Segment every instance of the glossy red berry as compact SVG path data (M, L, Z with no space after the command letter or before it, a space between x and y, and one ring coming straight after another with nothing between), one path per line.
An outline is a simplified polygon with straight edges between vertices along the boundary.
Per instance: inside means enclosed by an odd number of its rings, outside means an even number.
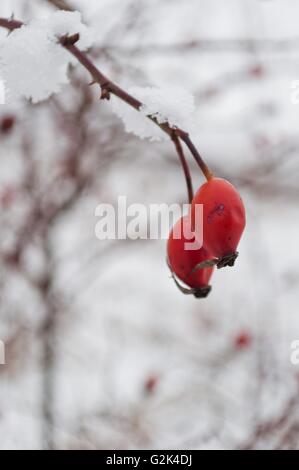
M193 271L196 266L206 260L212 259L207 250L203 247L191 250L186 249L186 243L195 243L195 237L190 238L185 236L185 231L184 227L191 227L190 221L189 217L185 216L177 221L177 222L170 233L167 246L168 262L173 273L188 286L194 289L194 295L197 297L205 297L210 291L209 281L211 277L214 267L207 267Z
M214 256L218 258L223 258L235 253L246 223L245 210L241 197L233 185L224 179L213 177L199 188L193 199L191 209L191 218L193 225L195 218L195 208L196 204L203 204L203 239L204 247Z

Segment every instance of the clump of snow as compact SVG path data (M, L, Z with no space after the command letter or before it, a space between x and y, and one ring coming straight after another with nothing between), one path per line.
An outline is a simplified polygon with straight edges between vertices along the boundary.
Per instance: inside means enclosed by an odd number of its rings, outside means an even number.
M65 35L73 35L79 32L80 38L76 45L82 50L85 50L91 46L93 42L92 34L91 33L87 26L82 23L82 17L81 13L77 11L73 12L61 11L57 11L46 17L39 19L33 19L29 26L38 29L42 29L47 35L49 39L56 41L56 38Z
M172 126L177 126L189 132L194 131L194 119L195 109L194 98L189 92L182 88L178 87L136 87L129 88L128 92L143 103L139 111L129 107L127 104L112 96L112 110L122 119L126 131L134 134L142 138L148 138L151 140L165 140L169 138L161 129L149 120L147 116L154 116L160 124L167 122Z
M69 63L74 63L75 59L58 42L58 37L64 35L81 34L77 46L84 50L92 45L92 38L86 26L82 24L80 12L64 12L60 11L52 14L45 18L34 19L26 25L14 31L0 42L0 72L5 83L7 100L11 102L23 97L30 99L35 103L46 99L51 95L60 91L63 84L68 83L67 71Z

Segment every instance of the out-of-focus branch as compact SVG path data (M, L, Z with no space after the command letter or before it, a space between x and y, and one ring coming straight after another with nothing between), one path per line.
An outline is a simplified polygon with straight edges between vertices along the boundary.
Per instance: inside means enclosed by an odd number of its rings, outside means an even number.
M299 37L292 37L294 38L278 39L252 39L254 38L240 39L237 38L233 39L204 39L172 44L151 44L134 47L104 45L105 49L111 52L116 52L123 55L130 56L158 54L165 55L189 52L193 53L204 52L214 53L237 52L244 52L248 53L257 52L273 53L274 52L297 51L299 44Z
M298 450L299 448L299 423L297 422L292 425L289 428L283 435L276 447L272 450Z
M0 257L6 266L15 270L35 291L42 301L44 308L44 317L38 329L38 337L40 338L41 352L42 387L41 396L41 425L43 448L50 449L55 449L55 373L57 352L56 348L57 326L61 311L60 304L60 298L55 289L54 283L55 277L55 269L51 243L51 231L56 220L74 206L86 187L90 188L96 177L96 173L93 168L86 169L81 163L81 158L91 143L87 117L93 104L92 93L89 87L83 87L79 86L81 98L76 105L72 115L61 107L58 111L61 115L59 119L65 123L69 119L69 147L66 153L65 164L58 177L54 176L45 189L37 193L39 173L36 160L32 154L33 149L27 134L22 146L26 170L21 188L28 197L30 205L30 210L16 234L14 246ZM41 272L32 275L24 263L24 256L33 239L44 259L44 266ZM62 183L67 181L73 189L68 195L60 200L52 196L58 193Z
M70 52L92 76L93 82L99 84L101 88L101 99L109 99L111 94L116 96L130 106L139 111L144 104L113 82L100 71L93 63L86 54L79 49L75 44L79 39L79 35L76 34L70 37L66 36L60 38L60 44ZM160 123L155 116L149 115L147 117L172 139L173 133L182 140L189 149L203 173L208 181L213 176L211 172L196 148L187 132L175 126L170 126L168 122ZM10 30L21 27L22 23L11 20L0 18L0 26L5 27Z
M62 10L69 11L74 11L74 8L65 0L44 0L46 1L50 4L51 4L57 8Z
M239 448L242 450L250 450L255 448L262 438L270 434L274 433L285 425L290 419L298 406L298 397L296 392L296 395L291 397L286 404L284 409L278 417L273 419L257 425L250 439L244 445Z
M202 103L214 98L218 98L221 94L230 90L235 86L239 86L243 83L256 80L256 81L264 79L267 75L267 70L259 60L257 62L241 68L239 70L235 70L225 73L221 76L217 77L213 80L209 80L208 85L203 87L202 89L195 93L197 103Z
M56 445L55 438L55 414L54 410L55 402L55 372L57 352L57 346L55 343L57 336L59 306L53 290L53 284L55 276L53 265L53 256L49 236L50 230L56 219L68 211L79 199L84 189L90 185L94 176L93 173L83 176L80 171L80 157L83 153L88 143L88 134L83 130L84 124L84 120L89 111L91 103L90 98L90 90L85 90L82 99L74 116L75 125L82 131L76 133L76 140L68 158L69 168L68 177L74 182L74 189L68 198L53 207L48 208L44 215L45 230L43 242L43 247L48 269L44 281L40 285L40 292L44 300L46 311L45 317L41 329L42 344L43 352L42 358L43 382L42 398L43 432L43 438L44 448L51 449L55 449ZM48 192L55 191L55 187L59 182L54 181L53 186Z

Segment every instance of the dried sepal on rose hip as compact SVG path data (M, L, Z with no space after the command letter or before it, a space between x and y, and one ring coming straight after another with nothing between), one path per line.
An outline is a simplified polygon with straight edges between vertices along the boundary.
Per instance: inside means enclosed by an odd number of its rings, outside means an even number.
M201 204L203 209L203 242L204 246L213 256L217 258L217 267L232 266L238 254L236 250L246 224L245 209L241 198L238 192L233 185L224 179L212 177L204 184L198 190L193 199L191 207L191 219L193 224L195 219L195 210L196 204Z
M167 248L167 261L175 282L179 289L185 294L192 294L198 298L202 298L207 297L211 289L209 282L213 272L214 267L209 266L194 271L194 269L199 263L211 261L212 257L205 248L201 247L196 248L197 243L194 236L191 232L191 224L190 217L186 216L178 220L171 231L168 239ZM181 285L179 281L182 281L188 288ZM191 246L196 249L188 249Z

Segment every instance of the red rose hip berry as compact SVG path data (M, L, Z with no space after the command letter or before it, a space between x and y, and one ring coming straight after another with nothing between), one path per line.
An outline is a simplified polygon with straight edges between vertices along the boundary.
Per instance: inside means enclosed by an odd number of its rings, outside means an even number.
M222 267L228 265L232 266L237 256L236 250L240 239L246 224L245 209L241 197L233 185L224 179L213 177L199 188L193 199L191 209L191 219L193 224L195 224L195 210L196 204L203 204L203 242L204 246L211 254L219 259L217 266Z
M186 244L195 244L195 236L192 237L190 229L191 226L189 217L185 216L177 221L170 233L167 246L168 263L171 270L178 278L191 288L190 290L182 288L180 289L185 293L192 293L196 297L206 297L211 290L211 286L208 285L213 272L214 267L207 267L200 269L193 269L199 264L213 258L204 247L188 250ZM185 230L188 232L186 237Z

